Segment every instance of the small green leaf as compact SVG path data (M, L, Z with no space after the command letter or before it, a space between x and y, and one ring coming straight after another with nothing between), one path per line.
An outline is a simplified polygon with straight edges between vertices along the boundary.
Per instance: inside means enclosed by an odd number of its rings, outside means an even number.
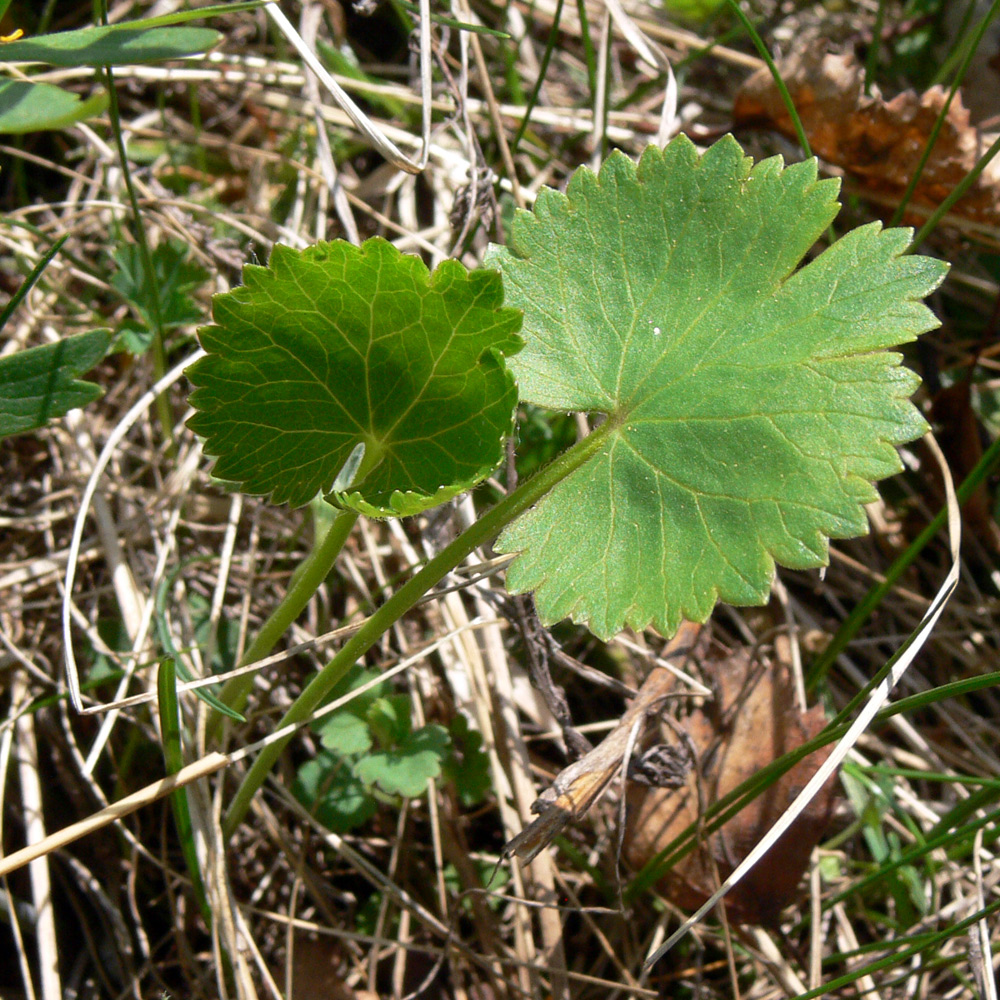
M79 95L50 84L18 80L0 80L0 134L23 134L36 131L61 129L104 112L108 103L108 95L103 89L86 99L82 99Z
M373 742L369 725L366 721L349 711L335 712L315 726L320 738L322 745L328 749L342 756L348 756L365 753L371 748Z
M312 727L326 748L344 756L349 756L367 752L374 744L367 716L373 705L383 698L388 689L388 683L383 681L357 695L340 709L329 715L320 718ZM329 703L337 700L378 678L380 674L355 664L336 686L323 703Z
M143 354L152 343L154 327L154 309L158 303L160 322L164 330L194 325L202 319L203 311L190 295L209 281L209 274L204 268L189 260L189 249L179 242L169 241L155 247L151 254L156 281L152 286L146 279L138 245L126 244L116 250L112 256L118 268L110 282L134 308L144 325L140 330L128 321L117 331L123 346L133 354Z
M312 760L306 762L299 768L292 786L292 792L315 817L328 828L339 833L345 833L361 825L375 814L376 802L368 790L342 758L327 751L323 751Z
M357 776L367 784L377 783L385 792L410 797L417 797L426 791L428 781L439 776L449 745L448 731L438 725L427 725L409 735L396 749L374 753L359 761L355 769Z
M61 416L71 409L84 406L101 396L101 390L97 385L76 379L103 358L110 344L111 336L107 330L97 330L66 338L60 341L16 352L0 359L0 438L29 431L45 425L50 419Z
M503 358L520 349L520 313L502 307L502 283L494 271L467 272L456 260L444 261L431 276L423 262L376 237L357 247L342 241L317 244L301 252L276 245L268 267L245 266L243 286L213 299L215 325L199 331L207 355L187 371L196 390L190 400L199 411L188 424L206 439L206 453L218 456L214 474L253 494L270 494L275 503L304 504L330 487L359 442L365 444L365 455L350 494L337 494L337 502L373 516L408 515L437 504L479 483L501 460L504 437L510 432L517 391Z
M376 737L381 747L388 749L399 745L411 735L411 719L412 703L410 697L404 693L380 697L371 703L366 713L365 718Z
M887 349L938 325L920 300L941 282L948 267L937 260L905 255L911 232L872 224L851 232L798 272L794 270L837 213L837 180L818 180L815 159L785 168L777 156L753 165L730 135L701 155L683 135L664 149L648 148L637 165L620 153L612 154L598 175L578 169L565 195L543 189L532 213L519 212L508 248L492 248L488 259L502 270L508 303L524 310L525 350L511 361L524 400L559 410L605 413L591 457L500 537L499 551L521 553L508 570L507 585L515 592L535 590L539 613L547 623L569 616L606 638L626 624L674 633L683 618L703 622L718 599L737 604L763 604L768 596L776 563L802 569L826 564L829 537L850 537L866 531L864 505L878 496L871 483L901 468L894 446L923 434L926 424L908 398L920 381Z
M223 36L213 29L198 27L165 27L139 28L125 23L111 26L98 26L22 39L4 44L2 50L3 62L34 62L66 67L142 64L183 57L203 52L215 46Z

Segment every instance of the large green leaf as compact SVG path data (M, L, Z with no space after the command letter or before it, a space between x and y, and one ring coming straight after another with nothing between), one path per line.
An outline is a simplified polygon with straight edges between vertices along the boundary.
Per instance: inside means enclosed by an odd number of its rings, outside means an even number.
M108 94L102 89L85 100L76 94L53 85L22 80L2 80L0 84L0 134L23 134L35 131L62 129L103 112L108 103Z
M198 27L139 27L126 23L112 26L98 26L22 39L6 43L2 47L3 62L36 62L68 67L149 63L187 56L209 50L221 40L221 34L213 29Z
M919 437L926 424L908 399L919 379L883 348L907 341L938 324L920 300L943 279L946 264L906 255L910 231L869 225L851 232L795 274L795 268L837 213L837 180L818 180L813 159L784 169L779 157L753 164L729 136L701 155L681 136L662 151L649 147L638 164L615 152L596 176L585 168L574 175L565 194L541 191L533 213L518 213L509 249L493 248L487 260L502 270L508 303L524 310L525 350L510 362L525 400L560 410L606 413L595 454L501 536L499 550L521 553L507 572L513 591L535 590L539 612L547 622L570 616L606 638L626 624L673 633L683 618L704 621L718 599L738 604L762 604L770 593L775 561L799 569L826 563L829 537L849 537L867 530L863 505L878 496L871 483L900 469L894 445Z
M374 516L411 515L466 490L486 476L502 458L502 442L510 430L518 391L502 357L521 349L519 312L502 307L502 283L495 271L468 272L458 261L444 261L432 275L418 257L403 254L378 237L357 247L342 241L315 245L302 252L276 246L267 267L245 266L244 286L214 298L214 325L199 332L208 355L187 371L196 388L190 400L199 411L188 423L206 439L206 453L218 456L216 475L238 483L247 493L270 494L274 501L302 505L321 491L330 491L339 472L363 444L365 455L352 484L339 483L338 502Z
M108 348L111 336L107 330L97 330L65 338L57 342L19 351L0 359L0 438L29 431L45 425L51 419L65 414L68 410L85 405L102 395L98 385L76 379L102 359Z

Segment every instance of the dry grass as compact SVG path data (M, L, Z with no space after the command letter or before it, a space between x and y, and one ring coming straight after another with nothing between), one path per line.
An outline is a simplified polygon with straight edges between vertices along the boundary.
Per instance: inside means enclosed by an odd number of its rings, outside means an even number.
M205 922L181 854L168 800L152 804L8 877L0 888L0 995L44 997L458 997L792 997L880 956L890 940L950 927L998 898L1000 700L991 688L924 706L867 734L851 756L854 769L882 768L883 812L858 819L846 800L797 906L772 930L701 927L649 974L642 961L673 925L676 912L652 893L619 910L614 795L558 851L546 852L497 891L482 890L504 842L523 826L537 792L562 765L552 717L529 688L513 631L486 594L495 577L428 602L401 622L367 658L379 670L412 658L396 681L412 698L415 719L448 722L461 710L476 723L488 748L493 791L481 807L466 809L449 783L400 807L383 803L368 825L343 838L320 826L289 792L295 767L318 749L308 732L295 742L234 839L223 843L219 819L245 765L241 760L190 787L194 838L213 921ZM233 285L251 252L265 259L274 240L301 247L319 239L380 234L433 263L456 254L473 267L497 229L501 199L529 205L537 189L602 156L593 110L608 105L606 140L635 155L655 136L667 81L616 27L609 50L609 93L590 92L578 7L567 3L541 101L516 152L510 149L523 113L504 77L531 90L554 14L554 0L496 8L458 1L452 15L510 31L516 42L435 29L434 115L427 168L417 177L387 165L324 94L321 111L334 151L324 158L301 65L256 11L217 20L227 39L219 52L178 65L122 69L115 74L146 234L153 244L176 239L213 276L201 299ZM157 594L166 587L165 626L199 673L217 641L233 663L278 601L312 540L308 516L221 491L185 424L187 387L181 377L168 389L172 442L155 408L146 405L101 474L75 562L72 604L74 649L85 677L100 655L129 676L89 690L93 703L156 690ZM123 417L155 380L150 356L113 355L96 372L104 399L42 432L5 441L0 452L0 816L5 853L77 821L164 774L155 705L79 717L67 702L60 614L73 525L98 455ZM3 145L0 275L8 292L55 237L71 239L4 334L3 352L123 320L129 309L109 286L112 253L134 225L106 121ZM839 546L827 575L783 573L788 598L760 611L718 610L713 636L728 647L769 645L786 632L807 667L850 611L941 505L924 454L914 449L867 539ZM228 750L262 739L337 641L326 633L359 620L472 509L469 500L441 519L359 527L332 576L285 639L296 650L256 674L247 724L227 729ZM900 693L924 692L996 669L999 549L982 524L967 530L961 585ZM420 150L420 81L393 17L368 22L332 2L315 5L319 38L367 49L377 88L342 82L408 157ZM842 708L916 626L948 568L945 543L929 545L835 663L820 689L830 711ZM987 389L994 361L980 346L998 290L988 257L944 234L937 250L960 266L935 305L954 319L928 338L924 363L953 375L972 363ZM983 946L962 934L827 995L948 998L980 996ZM759 61L743 39L690 63L674 121L699 142L725 131L734 88ZM947 812L963 805L983 824L979 840L915 859L898 880L855 891L881 844L892 858L919 844ZM631 23L643 31L656 58L678 65L702 43L688 31L672 28L658 8L635 7ZM577 722L598 732L620 716L622 704L583 678L564 676ZM578 658L615 667L629 684L645 673L643 658L620 644L604 647L568 628L559 637ZM206 741L204 704L182 697L185 758L194 762L219 746ZM166 367L179 364L195 350L192 327L170 334ZM823 13L803 4L793 23L778 12L764 24L772 36ZM587 1L589 26L599 52L606 7ZM148 14L146 4L116 4L115 20ZM850 4L856 25L870 25L875 4ZM772 136L741 136L754 152L774 152ZM50 74L87 88L91 70ZM335 164L344 198L331 195L330 164ZM632 638L655 652L663 642L652 634Z

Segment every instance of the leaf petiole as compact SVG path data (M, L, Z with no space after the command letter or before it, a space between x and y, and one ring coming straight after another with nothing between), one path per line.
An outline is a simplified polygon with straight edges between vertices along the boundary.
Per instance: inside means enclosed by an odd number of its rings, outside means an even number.
M361 656L432 588L479 546L493 538L511 521L537 502L557 484L585 463L602 448L615 425L609 420L512 492L460 535L412 577L374 613L331 661L316 675L286 712L278 724L277 729L305 722L327 695ZM246 814L253 796L261 786L293 734L290 733L265 747L245 777L228 809L223 825L224 837L231 837Z
M253 642L240 660L240 666L248 665L266 657L280 638L298 616L331 570L360 514L354 511L344 510L337 515L325 536L301 565L287 594L264 623ZM218 699L235 711L242 712L253 685L253 673L248 673L233 678L225 684ZM216 711L210 717L207 729L207 739L210 745L217 742L223 715Z

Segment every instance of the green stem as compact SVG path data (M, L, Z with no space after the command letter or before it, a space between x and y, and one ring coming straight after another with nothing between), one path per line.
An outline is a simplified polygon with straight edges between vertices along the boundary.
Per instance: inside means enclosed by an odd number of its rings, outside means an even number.
M968 190L976 181L1000 150L1000 138L997 138L980 158L975 166L953 189L928 218L924 224L916 234L907 251L909 253L914 251L936 227L943 217L950 211L954 204L962 198Z
M331 661L314 677L278 723L278 729L304 722L357 660L365 653L417 602L480 545L495 537L509 522L535 504L559 482L578 468L600 450L616 427L614 421L609 420L594 432L559 456L555 461L512 492L426 564L374 613ZM225 838L230 838L246 814L253 796L261 786L293 734L289 734L265 747L247 774L228 809L223 826Z
M729 6L739 19L771 73L780 97L789 115L806 159L812 156L810 145L794 103L779 70L771 56L770 52L754 25L743 11L737 0L728 0Z
M326 535L301 565L297 576L286 595L265 622L240 660L240 666L251 664L267 656L280 638L295 620L329 574L359 516L356 511L340 511L330 526ZM238 712L242 712L253 685L253 673L248 673L230 679L219 694L219 700ZM209 720L207 730L207 744L212 745L218 741L223 715L215 711Z
M135 190L122 131L117 94L112 68L108 66L104 68L109 99L109 115L121 165L122 173L133 214L134 230L145 280L151 291L149 299L149 318L153 328L152 351L155 380L159 381L167 371L160 297L160 289L143 223L137 194ZM155 401L158 419L170 453L174 452L174 418L166 392L160 392Z
M543 56L539 66L536 83L530 97L520 126L510 146L511 155L516 154L519 144L528 127L532 113L538 101L541 89L544 83L549 63L557 43L561 18L565 0L557 0L553 21Z

